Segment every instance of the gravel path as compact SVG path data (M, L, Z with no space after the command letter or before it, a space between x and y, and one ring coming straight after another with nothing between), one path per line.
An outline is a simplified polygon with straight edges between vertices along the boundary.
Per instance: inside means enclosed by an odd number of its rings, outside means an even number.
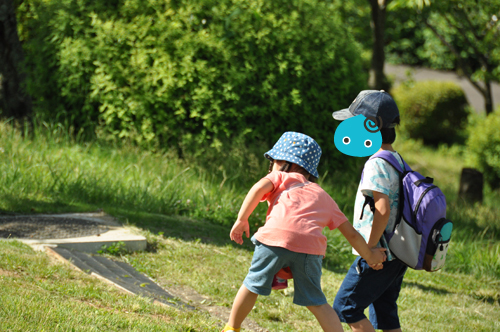
M62 217L33 215L35 216L10 216L0 217L0 238L42 239L61 239L88 236L96 235L104 233L109 230L107 226L97 222L85 219Z

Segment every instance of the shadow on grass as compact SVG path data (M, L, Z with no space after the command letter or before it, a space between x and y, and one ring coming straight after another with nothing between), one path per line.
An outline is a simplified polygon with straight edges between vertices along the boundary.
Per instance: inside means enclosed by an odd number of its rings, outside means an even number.
M476 300L482 301L487 303L493 305L493 304L500 305L500 295L497 294L496 296L491 296L480 294L471 294L471 297L475 299Z
M454 293L445 289L436 287L423 285L415 282L409 282L403 281L403 287L417 288L425 292L429 292L438 295L448 295ZM491 304L500 304L500 297L498 294L494 295L488 295L472 292L469 296L476 300L482 301Z
M426 292L430 292L439 295L446 295L451 294L450 292L445 289L436 287L423 285L415 282L407 282L403 280L403 286L401 287L410 287L417 288L421 290Z
M1 208L0 206L0 214L8 215L23 214L44 214L67 213L76 213L96 211L101 209L100 207L90 204L83 204L75 202L74 203L70 203L62 201L56 201L50 202L38 200L26 199L27 198L22 199L6 194L2 194L2 200L9 209Z
M134 208L128 208L74 201L69 203L61 200L49 201L26 199L20 199L11 195L3 195L2 199L4 208L0 208L0 214L75 213L80 212L103 211L117 218L119 222L137 227L156 235L162 234L163 237L177 238L186 241L200 242L220 246L229 246L253 252L254 246L249 239L244 237L244 244L241 246L230 240L229 235L232 226L224 226L213 222L182 216L151 213L140 211ZM324 268L335 273L345 274L354 260L349 246L348 250L329 249L323 263ZM485 230L472 223L466 223L460 220L455 225L455 238L477 234ZM157 248L157 243L149 241L147 251L154 253ZM340 243L344 239L339 239L341 235L332 237L335 243ZM251 236L257 231L258 227L251 225L250 230ZM487 298L487 302L496 301ZM338 232L337 229L331 232Z
M186 241L199 242L223 247L228 246L253 252L254 246L252 242L244 236L244 242L241 246L230 240L229 235L232 226L225 226L209 221L201 219L194 219L187 216L167 215L140 211L134 208L127 208L103 204L82 203L78 201L69 202L60 200L48 201L28 199L20 199L10 195L4 195L2 199L3 205L10 209L0 208L0 214L26 214L30 215L41 214L76 213L102 211L118 219L119 223L131 225L150 232L155 235L161 235L166 238L176 238ZM323 263L324 268L335 273L345 274L354 259L350 252L349 246L349 254L328 251ZM154 254L158 248L158 243L148 238L147 251ZM258 230L258 226L250 225L250 237ZM338 232L337 229L331 232Z
M176 238L185 241L199 242L223 247L228 246L253 252L254 246L252 242L244 236L244 242L241 246L230 240L229 235L232 226L223 226L210 221L195 219L184 216L156 214L113 206L73 203L68 203L60 201L48 202L39 200L17 199L12 196L4 195L2 199L6 206L11 208L8 210L0 208L0 214L25 214L30 215L41 214L76 213L98 211L103 211L118 219L118 222L139 228L150 232L155 235L161 235L166 238ZM336 273L346 273L354 258L338 254L333 255L329 253L324 261L323 268ZM148 240L147 251L154 254L157 250L158 242ZM250 225L250 237L258 230L257 226Z
M101 205L70 203L59 201L50 202L38 200L26 199L21 199L8 195L3 195L2 199L4 203L10 209L0 208L0 214L7 215L15 215L24 214L28 215L66 213L76 213L98 211L103 211L117 218L119 222L140 228L155 234L162 233L164 237L173 237L188 241L197 241L223 246L230 244L236 247L241 247L229 239L229 233L231 228L227 226L218 225L209 221L197 220L182 216L170 216L131 210L118 207L112 207ZM245 239L242 249L253 250L253 245L249 239ZM257 229L251 229L252 234Z
M208 244L213 244L219 246L225 246L230 245L252 251L254 247L250 240L245 238L244 244L241 246L230 240L229 235L231 227L219 225L208 221L194 219L182 216L169 216L165 215L111 208L107 211L112 215L118 218L120 222L132 225L151 232L156 235L161 234L165 237L171 237L181 239L185 241L196 241ZM251 229L252 234L257 230Z
M254 248L254 244L244 236L244 243L240 245L230 240L229 234L232 226L222 226L209 221L199 220L181 216L169 216L158 214L125 210L123 209L111 209L106 211L120 220L121 223L128 224L149 231L153 234L157 235L161 234L163 237L176 238L185 241L200 242L206 244L210 244L222 247L228 246L253 252ZM338 254L334 255L328 253L323 262L323 267L328 270L335 273L345 274L354 260L354 256L350 254L346 256ZM152 253L156 252L157 244L148 242L148 246L147 251ZM250 238L258 229L258 227L250 226ZM338 232L337 229L332 232Z

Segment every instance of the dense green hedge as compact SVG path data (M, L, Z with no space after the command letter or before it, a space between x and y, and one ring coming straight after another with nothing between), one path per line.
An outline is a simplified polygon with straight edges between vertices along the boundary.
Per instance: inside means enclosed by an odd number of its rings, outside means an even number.
M209 0L24 0L19 7L19 23L30 70L29 89L36 102L36 112L51 120L68 121L73 125L90 129L103 137L135 140L138 144L156 143L166 146L189 147L210 143L213 147L228 139L244 135L248 141L258 140L271 144L286 130L298 130L315 137L324 149L326 158L342 156L335 149L332 139L336 124L331 117L331 112L347 106L366 83L366 74L362 69L360 50L331 4L318 0L279 0L275 1Z
M466 125L468 113L467 107L467 100L463 91L460 86L452 82L436 81L422 81L409 84L403 84L392 90L392 94L399 107L401 114L401 132L411 138L418 139L422 139L425 144L437 145L443 143L451 144L459 142L463 139L463 131Z
M468 129L469 133L469 137L467 143L467 151L473 165L481 170L487 183L494 189L500 188L500 107L496 111L487 116L481 115L477 115L471 118L470 124Z

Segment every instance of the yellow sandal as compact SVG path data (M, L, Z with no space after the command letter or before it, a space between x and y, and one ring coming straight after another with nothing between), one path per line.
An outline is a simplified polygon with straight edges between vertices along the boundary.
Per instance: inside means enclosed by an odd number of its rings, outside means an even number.
M222 332L233 331L240 332L240 328L237 329L230 326L226 324L226 325L222 331Z

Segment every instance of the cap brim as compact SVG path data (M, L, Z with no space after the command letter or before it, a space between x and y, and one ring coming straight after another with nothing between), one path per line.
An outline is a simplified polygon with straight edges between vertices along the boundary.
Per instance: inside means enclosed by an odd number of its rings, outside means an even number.
M335 120L343 121L354 116L349 110L348 108L333 112L332 115Z

